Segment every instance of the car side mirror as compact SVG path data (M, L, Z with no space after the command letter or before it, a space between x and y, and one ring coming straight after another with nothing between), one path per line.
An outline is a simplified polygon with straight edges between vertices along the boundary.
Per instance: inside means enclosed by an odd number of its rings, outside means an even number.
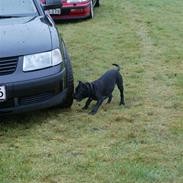
M62 4L61 0L45 0L45 3L43 5L44 10L54 9L61 8L62 8Z

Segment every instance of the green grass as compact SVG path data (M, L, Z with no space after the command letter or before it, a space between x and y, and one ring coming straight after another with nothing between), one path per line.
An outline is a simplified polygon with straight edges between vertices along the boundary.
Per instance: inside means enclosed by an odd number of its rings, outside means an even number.
M110 105L104 104L95 116L88 115L88 111L81 111L84 102L78 103L74 102L72 109L64 110L59 109L47 110L1 119L0 126L0 183L57 183L78 183L82 182L95 183L143 183L147 182L168 183L183 183L183 70L183 46L182 41L183 31L183 1L179 0L112 0L104 0L100 8L95 8L95 18L91 20L71 22L57 25L65 41L72 59L75 81L77 85L77 80L92 81L112 67L111 63L117 63L121 65L125 84L126 108L119 106L119 93L117 88L114 92L114 99Z

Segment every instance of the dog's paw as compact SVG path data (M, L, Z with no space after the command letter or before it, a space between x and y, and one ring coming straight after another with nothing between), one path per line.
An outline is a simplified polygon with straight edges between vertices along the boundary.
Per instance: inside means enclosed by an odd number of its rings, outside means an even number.
M124 102L120 102L119 106L120 105L126 106L125 105L125 103Z
M82 109L83 110L87 110L89 108L84 106Z
M96 111L92 111L88 114L93 115L95 115L97 112Z

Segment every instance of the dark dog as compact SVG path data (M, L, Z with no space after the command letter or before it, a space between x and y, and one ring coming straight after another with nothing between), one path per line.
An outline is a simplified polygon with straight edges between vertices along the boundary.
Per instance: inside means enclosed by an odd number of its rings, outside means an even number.
M112 64L118 68L119 69L115 69L107 71L106 73L97 80L94 81L90 83L84 83L80 81L79 82L79 83L75 90L74 97L77 101L80 101L86 98L88 98L88 99L83 109L87 109L90 104L92 100L96 100L97 102L90 114L96 114L103 101L108 98L107 104L108 103L110 103L112 99L112 93L114 89L116 84L117 84L118 88L120 92L121 99L120 101L120 105L125 105L124 94L123 80L121 75L119 71L120 71L120 67L116 64Z

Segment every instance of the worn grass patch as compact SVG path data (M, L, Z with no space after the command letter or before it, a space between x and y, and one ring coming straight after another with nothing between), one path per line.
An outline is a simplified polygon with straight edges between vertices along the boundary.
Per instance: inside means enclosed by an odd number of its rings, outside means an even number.
M125 86L126 108L119 106L119 93L117 88L114 92L114 99L110 105L104 104L95 116L87 115L91 108L87 111L81 111L84 102L73 104L72 109L65 110L57 109L47 110L1 119L0 126L0 183L7 183L39 182L48 183L75 183L83 182L96 183L121 182L130 183L134 182L139 183L148 182L171 183L183 183L183 114L182 110L183 106L183 52L182 35L183 25L182 21L183 11L183 2L179 0L112 0L104 0L100 8L95 8L95 18L91 20L62 23L58 23L58 28L65 41L72 59L75 81L75 85L77 80L92 81L112 67L112 63L117 63L122 66L121 72L124 76Z

